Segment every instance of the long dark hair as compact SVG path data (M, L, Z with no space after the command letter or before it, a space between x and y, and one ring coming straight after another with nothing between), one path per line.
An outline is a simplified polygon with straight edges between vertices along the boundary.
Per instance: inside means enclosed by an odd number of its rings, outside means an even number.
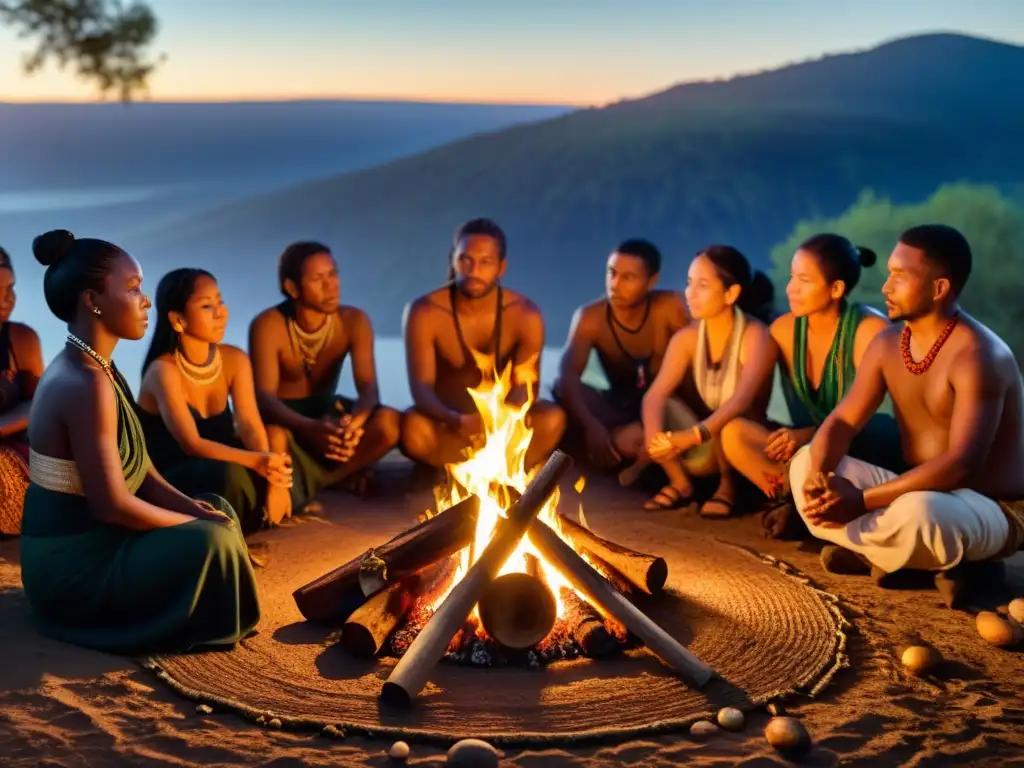
M867 248L856 246L847 238L837 234L823 233L810 238L800 245L798 250L803 250L814 255L825 279L830 285L841 279L845 284L844 298L855 288L861 277L862 267L871 267L877 262L877 256L875 252Z
M178 348L179 334L173 329L169 316L170 311L183 313L188 301L194 293L196 283L201 277L217 280L210 272L199 268L181 268L167 273L160 281L157 287L155 299L157 322L142 368L143 376L153 361L162 356L173 352Z
M13 267L12 262L9 255L6 250L2 247L0 247L0 268L7 269L13 273Z
M709 246L696 255L706 257L714 266L719 277L727 289L734 285L740 285L741 292L736 304L740 310L766 323L770 323L774 312L774 286L770 279L760 270L753 270L747 258L736 247L715 244Z

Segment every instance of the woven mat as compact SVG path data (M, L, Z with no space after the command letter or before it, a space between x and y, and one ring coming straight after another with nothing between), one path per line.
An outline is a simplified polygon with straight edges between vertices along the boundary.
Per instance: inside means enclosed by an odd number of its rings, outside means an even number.
M337 635L303 621L290 595L294 589L406 527L400 516L376 517L358 514L345 520L316 521L272 533L271 567L260 572L263 616L258 633L232 651L150 658L144 663L182 695L261 723L277 718L285 729L318 729L331 724L350 733L442 743L473 736L504 744L551 744L612 737L632 737L684 727L726 705L748 710L793 691L815 694L845 662L845 623L832 596L819 591L786 564L716 539L681 533L676 541L641 518L595 526L595 532L630 546L665 557L669 565L668 593L641 604L646 613L721 675L700 691L691 690L646 648L613 659L564 661L541 669L479 669L440 664L410 711L393 711L377 703L381 686L396 662L392 659L358 661L333 644Z

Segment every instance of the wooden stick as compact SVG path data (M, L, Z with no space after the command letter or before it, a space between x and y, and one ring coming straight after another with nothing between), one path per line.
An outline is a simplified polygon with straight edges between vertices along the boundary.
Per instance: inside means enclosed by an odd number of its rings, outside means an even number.
M415 604L417 599L441 589L456 574L459 559L457 555L451 555L446 559L427 567L423 571L404 578L374 595L350 615L343 626L339 644L355 657L368 658L378 654L390 635Z
M386 543L355 558L296 590L293 595L300 612L309 621L327 623L342 621L369 598L360 585L360 572L368 558L381 561L378 565L383 572L382 584L391 584L457 552L469 545L474 536L480 500L473 496L460 503L399 534Z
M481 623L486 633L504 647L519 650L533 647L547 636L554 626L557 616L557 604L550 588L538 576L520 572L511 572L498 577L489 584L481 596L478 607Z
M454 587L399 661L382 688L380 696L383 703L394 706L407 706L422 689L435 665L443 656L453 636L463 625L487 587L515 549L529 526L572 465L572 460L564 453L555 451L542 469L533 479L522 496L499 522L491 539L477 561Z
M565 516L560 514L558 518L561 533L578 552L584 551L599 558L610 565L639 589L649 594L660 592L666 583L668 572L667 563L663 558L638 552L602 538Z
M535 521L531 526L529 534L531 541L548 563L559 569L567 580L592 602L620 621L650 649L672 667L676 669L688 683L699 689L703 687L715 673L713 669L698 658L662 629L621 594L550 528L541 521Z
M617 649L617 641L607 629L601 614L588 603L580 598L573 590L563 586L559 592L565 607L564 620L567 626L567 632L580 647L584 654L589 657L598 657L610 654Z

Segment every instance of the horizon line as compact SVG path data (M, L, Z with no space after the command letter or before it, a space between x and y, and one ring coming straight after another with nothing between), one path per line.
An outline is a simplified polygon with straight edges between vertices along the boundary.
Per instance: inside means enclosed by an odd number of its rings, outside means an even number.
M134 96L130 104L248 104L316 102L381 103L500 106L585 108L603 106L602 102L591 101L504 99L472 99L403 95L271 95L235 97L222 95L206 96L162 96L158 98L149 98L144 95ZM89 97L59 99L51 98L7 98L0 98L0 105L76 105L123 104L118 98Z

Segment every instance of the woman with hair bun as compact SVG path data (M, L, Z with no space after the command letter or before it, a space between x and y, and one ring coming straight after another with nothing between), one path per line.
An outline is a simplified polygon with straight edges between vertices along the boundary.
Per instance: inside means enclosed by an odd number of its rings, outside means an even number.
M888 320L876 311L846 298L860 280L862 268L876 264L875 252L857 246L838 234L825 233L811 237L796 250L791 263L791 275L786 291L791 310L771 324L771 334L781 352L782 387L793 425L772 429L759 422L742 419L734 421L723 433L723 448L730 463L774 501L783 502L766 510L765 524L771 533L786 538L799 534L799 518L786 500L789 495L786 465L799 448L809 442L818 427L851 387L857 367L870 342L889 325ZM902 463L898 430L894 418L878 413L852 443L850 454L897 472Z
M25 491L28 485L28 448L26 431L34 393L44 367L38 334L31 327L10 320L16 303L15 286L15 275L10 257L4 249L0 247L0 535L15 536L20 533Z
M254 573L234 509L218 496L197 502L174 489L152 468L130 390L110 358L119 340L140 340L146 332L150 302L142 289L142 273L137 261L116 245L98 239L77 239L67 230L55 230L35 238L32 251L45 267L44 296L51 311L69 327L65 347L50 364L39 382L29 424L30 484L26 493L21 545L22 580L39 631L62 641L115 653L176 652L235 644L254 629L260 614Z
M717 491L701 507L701 516L719 518L730 515L735 501L735 475L721 449L719 434L735 419L744 415L763 420L771 392L771 378L778 354L767 329L774 292L772 284L763 273L753 271L747 259L735 248L724 245L711 245L695 257L689 268L685 298L695 322L677 332L669 343L662 366L643 401L643 427L648 456L664 468L669 483L644 506L649 510L674 509L688 504L694 491L690 476L719 476Z

